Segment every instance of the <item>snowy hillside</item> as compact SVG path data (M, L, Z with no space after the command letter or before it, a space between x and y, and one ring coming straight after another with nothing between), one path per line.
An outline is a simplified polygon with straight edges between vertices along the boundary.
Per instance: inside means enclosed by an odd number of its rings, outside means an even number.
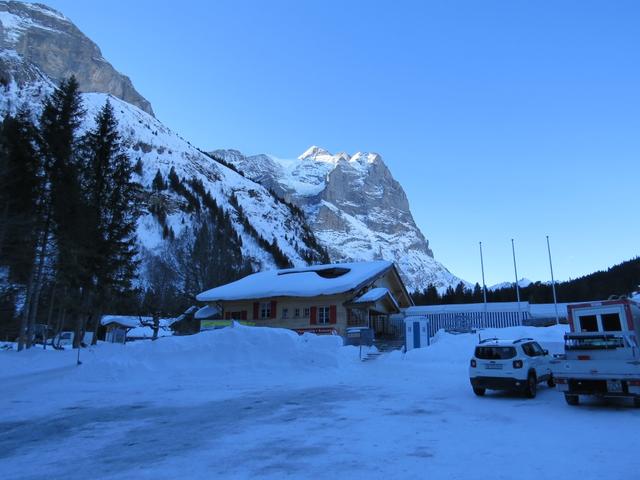
M139 222L138 235L144 258L163 256L169 239L193 238L198 216L189 203L194 196L203 195L194 190L194 182L201 183L205 191L231 218L235 232L242 241L242 255L254 269L264 269L287 264L299 265L325 261L363 261L381 259L395 261L410 290L421 289L432 283L442 290L461 281L435 260L426 238L414 222L406 195L379 155L372 153L332 154L318 147L312 147L297 159L289 161L262 155L247 157L235 151L216 151L213 159L154 118L151 106L133 87L129 79L115 70L103 57L98 47L62 14L48 7L0 0L0 117L26 106L37 116L43 99L61 79L74 73L78 78L88 115L83 130L91 127L93 117L109 97L113 105L130 157L140 168L140 181L146 190L147 212ZM158 173L166 180L173 168L185 191L152 191L152 181Z
M307 264L302 255L311 249L307 246L308 230L304 218L296 217L290 208L263 187L208 157L150 115L134 106L112 96L101 93L84 93L82 99L87 112L87 119L82 129L93 127L93 118L108 99L113 105L119 124L120 130L126 142L129 155L133 162L142 161L143 174L139 180L148 189L158 169L166 179L172 166L180 178L201 180L209 192L233 217L237 231L243 238L243 254L254 263L255 268L273 268L275 264L273 257L261 247L244 228L238 211L230 202L230 197L234 195L251 224L259 234L270 243L274 241L286 256L296 265ZM26 104L37 115L41 106L42 99L52 88L51 82L41 81L20 87L12 82L3 90L0 100L0 116L13 112ZM148 212L141 220L138 229L140 244L149 251L156 252L163 247L163 226ZM176 237L187 231L192 223L191 215L180 208L182 200L174 195L167 194L164 200L170 207L167 223Z
M326 248L334 261L368 261L382 258L395 261L410 290L423 289L431 282L441 290L457 285L460 281L435 259L426 239L415 223L404 191L378 154L359 152L352 155L342 152L334 155L319 147L312 146L295 160L285 160L266 155L246 156L235 150L216 150L213 155L233 164L251 178L275 191L279 195L296 204L304 210L317 237Z
M536 480L559 477L584 480L632 478L639 469L638 411L619 403L607 404L593 400L579 407L567 407L561 393L543 386L534 400L516 394L492 392L479 399L472 393L468 378L468 361L478 336L440 334L431 347L383 356L373 362L359 362L357 347L341 347L337 337L302 336L280 329L237 327L186 337L170 337L125 345L103 344L81 351L83 365L75 366L76 352L33 349L21 353L0 350L0 406L3 410L3 426L0 430L0 470L6 478L122 479L137 478L169 479L187 476L192 479L227 478L295 479L344 478L371 479L401 477L405 479L507 479ZM562 348L563 326L543 328L525 327L484 331L482 335L506 338L533 337L552 352ZM602 442L603 436L614 433L618 441ZM569 436L571 448L557 438Z
M81 131L92 127L94 117L108 99L113 106L131 162L140 165L138 180L145 188L146 212L140 220L137 231L144 259L163 254L169 238L185 238L191 236L198 221L198 213L188 203L189 197L197 196L192 184L201 183L204 190L231 219L235 232L241 239L242 256L256 269L274 268L284 261L294 265L302 265L323 260L326 256L319 247L302 213L286 203L262 186L204 154L147 112L108 93L83 93L83 105L87 112ZM45 74L40 65L30 61L18 51L25 35L58 35L70 26L70 22L61 15L46 8L4 2L0 2L1 41L4 48L0 53L0 75L4 82L0 89L0 118L26 107L32 112L34 119L39 116L44 98L53 90L55 82ZM155 193L151 188L152 180L159 171L166 180L172 168L183 183L184 194L169 189ZM161 216L152 214L152 206L167 213ZM83 35L73 27L76 35Z

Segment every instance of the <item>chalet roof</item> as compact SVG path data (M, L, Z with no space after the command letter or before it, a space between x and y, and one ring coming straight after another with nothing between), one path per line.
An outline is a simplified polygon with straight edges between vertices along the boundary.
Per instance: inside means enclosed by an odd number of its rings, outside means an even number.
M197 320L203 320L211 318L220 313L218 308L210 306L211 305L206 305L195 312L194 318Z
M386 297L387 297L399 312L399 306L397 301L388 289L383 287L377 287L379 288L374 288L364 293L364 294L353 300L349 303L355 304L359 304L374 303Z
M339 294L358 289L377 278L393 267L393 262L380 260L368 262L328 264L297 268L265 271L252 274L234 282L203 292L196 297L198 301L207 302L270 298L282 296L301 297L310 297Z

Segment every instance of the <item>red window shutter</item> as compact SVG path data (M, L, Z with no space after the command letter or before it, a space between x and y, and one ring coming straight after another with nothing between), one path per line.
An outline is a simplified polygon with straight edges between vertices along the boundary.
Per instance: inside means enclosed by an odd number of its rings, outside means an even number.
M241 313L241 319L243 320L247 320L247 312L246 310L242 310Z
M317 324L317 306L316 308L315 306L310 308L310 324Z
M275 301L271 301L271 318L273 319L277 318L276 311L277 306L277 302L274 300Z
M337 309L336 305L331 305L330 308L330 322L331 324L335 324L337 321Z
M253 305L253 318L254 320L258 320L259 318L259 302L254 302Z
M225 312L225 318L226 320L230 320L231 318L231 312L227 312L229 311Z

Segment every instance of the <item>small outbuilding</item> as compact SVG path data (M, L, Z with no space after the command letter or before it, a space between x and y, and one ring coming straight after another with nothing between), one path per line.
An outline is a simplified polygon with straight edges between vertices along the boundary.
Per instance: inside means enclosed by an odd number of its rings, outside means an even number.
M101 318L101 325L105 330L105 341L112 343L126 343L126 341L141 340L148 340L160 337L173 335L169 327L174 320L171 318L164 318L158 319L157 325L152 317L117 315L106 315Z
M418 348L422 348L430 345L429 324L428 318L424 316L412 316L405 318L405 345L406 351Z

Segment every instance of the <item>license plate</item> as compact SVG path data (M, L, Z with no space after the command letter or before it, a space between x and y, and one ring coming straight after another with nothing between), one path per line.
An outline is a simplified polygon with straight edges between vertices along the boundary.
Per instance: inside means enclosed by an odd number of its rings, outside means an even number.
M502 364L486 364L485 367L485 369L492 369L501 370L502 368Z
M620 381L609 381L608 379L607 384L607 391L610 392L621 392L623 391L622 386L622 382Z

